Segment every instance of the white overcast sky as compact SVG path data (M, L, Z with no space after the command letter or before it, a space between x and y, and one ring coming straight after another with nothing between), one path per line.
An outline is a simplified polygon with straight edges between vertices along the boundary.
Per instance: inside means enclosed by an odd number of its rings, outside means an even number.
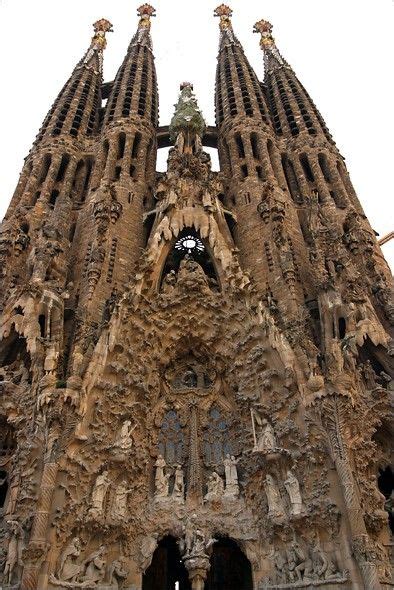
M233 22L234 29L259 77L263 78L263 59L258 43L258 35L252 34L253 23L263 17L274 24L274 34L279 48L315 101L346 160L356 190L374 229L382 236L394 229L393 213L393 157L394 119L393 110L394 0L233 0L230 4L234 11ZM14 189L25 157L46 113L60 89L90 42L91 24L100 17L108 18L114 24L114 33L109 34L105 57L104 76L106 81L112 80L122 60L137 23L136 9L139 3L127 0L0 0L0 20L2 24L0 39L0 66L2 89L0 100L0 143L1 167L0 218L4 214ZM151 0L158 12L152 27L160 96L160 125L169 124L180 83L185 80L193 82L199 103L208 124L214 124L214 84L218 38L218 20L211 15L219 0ZM394 240L383 249L394 268ZM165 169L161 156L158 169Z

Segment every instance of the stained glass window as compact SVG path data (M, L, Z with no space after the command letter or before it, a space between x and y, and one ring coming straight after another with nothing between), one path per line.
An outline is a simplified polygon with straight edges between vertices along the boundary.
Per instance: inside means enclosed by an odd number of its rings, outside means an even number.
M183 462L184 448L184 435L176 410L169 410L165 415L162 423L159 438L159 452L166 460L167 464L172 465Z
M209 416L209 421L204 433L204 457L206 465L217 465L222 464L223 460L227 454L232 454L231 444L228 437L228 424L217 407L213 407L210 411Z

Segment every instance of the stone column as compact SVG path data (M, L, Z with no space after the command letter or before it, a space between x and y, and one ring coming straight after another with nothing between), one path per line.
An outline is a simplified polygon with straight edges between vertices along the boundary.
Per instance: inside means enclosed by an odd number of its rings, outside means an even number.
M322 399L321 409L322 421L327 433L330 442L331 452L340 481L349 521L351 536L351 543L354 557L359 567L366 589L380 590L381 588L372 542L367 532L363 516L363 512L358 491L351 467L347 444L342 431L342 423L349 420L345 414L349 401L342 396L333 395Z
M202 498L202 488L201 473L200 458L198 434L198 417L196 405L192 405L190 409L190 442L189 469L188 478L187 495L190 499L194 497L197 500Z
M23 572L21 584L21 590L37 590L38 579L42 562L45 557L48 548L46 541L48 525L53 493L55 488L56 479L58 470L58 463L45 463L40 486L40 495L38 500L37 509L34 520L29 544L26 551L27 555Z
M207 577L208 572L210 568L210 564L208 556L202 555L204 556L192 556L184 560L185 566L188 571L190 582L191 582L192 590L204 590L205 581Z

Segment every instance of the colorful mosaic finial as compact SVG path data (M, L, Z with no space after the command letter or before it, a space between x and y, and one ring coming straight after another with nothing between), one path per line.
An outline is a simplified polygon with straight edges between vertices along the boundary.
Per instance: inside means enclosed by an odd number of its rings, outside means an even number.
M275 41L272 35L272 31L273 27L271 23L263 19L255 23L253 30L253 32L261 34L260 45L263 49L269 47L275 46Z
M232 9L228 6L224 4L219 5L214 11L214 16L220 18L220 23L219 25L221 30L231 29L232 28L231 17L233 13Z
M113 25L106 19L100 19L93 24L95 34L92 38L91 44L91 48L98 51L101 51L105 49L107 45L106 34L108 32L113 32Z
M281 66L286 65L276 45L272 32L273 26L269 21L263 19L255 23L253 30L253 32L261 34L260 45L261 49L265 52L265 55L272 55L275 59Z
M154 7L149 4L146 3L142 5L137 9L137 13L140 18L139 25L139 27L146 28L149 30L151 26L151 17L157 16L156 15L156 11Z

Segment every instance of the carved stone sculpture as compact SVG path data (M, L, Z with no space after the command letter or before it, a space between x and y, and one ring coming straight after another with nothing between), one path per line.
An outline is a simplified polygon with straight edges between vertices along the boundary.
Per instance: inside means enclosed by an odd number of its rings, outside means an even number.
M83 576L81 578L81 582L99 582L103 580L106 572L106 560L102 557L106 550L105 546L101 545L98 549L89 555L87 559L83 562L84 570Z
M136 429L137 425L131 426L131 420L125 420L122 425L120 430L113 444L113 449L124 451L122 452L130 451L133 445L132 432Z
M224 495L227 497L232 497L236 498L239 494L239 489L237 467L237 461L234 456L227 454L224 460L226 486Z
M75 537L63 551L60 559L57 577L61 580L68 582L75 582L83 570L82 564L76 562L81 553L81 543L79 538Z
M208 478L207 487L207 492L203 498L208 501L213 500L218 500L223 496L224 492L224 484L222 479L219 474L214 471Z
M283 482L289 497L291 505L291 514L296 515L301 514L302 510L302 499L300 490L300 486L298 480L291 470L287 470L287 479Z
M272 426L268 420L262 419L256 410L252 409L251 411L253 432L254 436L254 451L257 451L267 453L273 452L277 447L277 443L274 430Z
M125 558L121 556L120 558L114 561L111 565L109 569L108 575L108 579L109 583L114 590L118 590L120 588L119 583L127 578L128 573L128 569L125 565Z
M127 499L128 495L134 490L128 488L127 483L124 479L118 485L115 490L112 507L111 516L115 520L122 520L126 517L127 509Z
M170 473L165 473L166 461L160 454L157 458L155 465L156 469L155 478L155 498L158 499L163 498L167 498L169 494L169 485Z
M268 505L268 516L275 519L282 518L285 514L285 510L282 498L276 483L271 474L267 474L265 481L265 492L267 497Z
M172 493L172 497L177 501L183 502L184 500L185 485L184 484L184 473L181 466L177 464L175 471L174 481L174 485Z
M92 493L91 503L91 507L89 513L91 517L96 518L103 514L104 507L104 503L108 489L110 485L110 481L108 477L108 473L109 472L105 471L98 476L95 482L94 487Z
M22 565L23 535L23 530L19 522L14 520L12 520L7 523L10 528L10 534L7 553L4 570L4 579L10 586L14 578L16 577L18 568Z

